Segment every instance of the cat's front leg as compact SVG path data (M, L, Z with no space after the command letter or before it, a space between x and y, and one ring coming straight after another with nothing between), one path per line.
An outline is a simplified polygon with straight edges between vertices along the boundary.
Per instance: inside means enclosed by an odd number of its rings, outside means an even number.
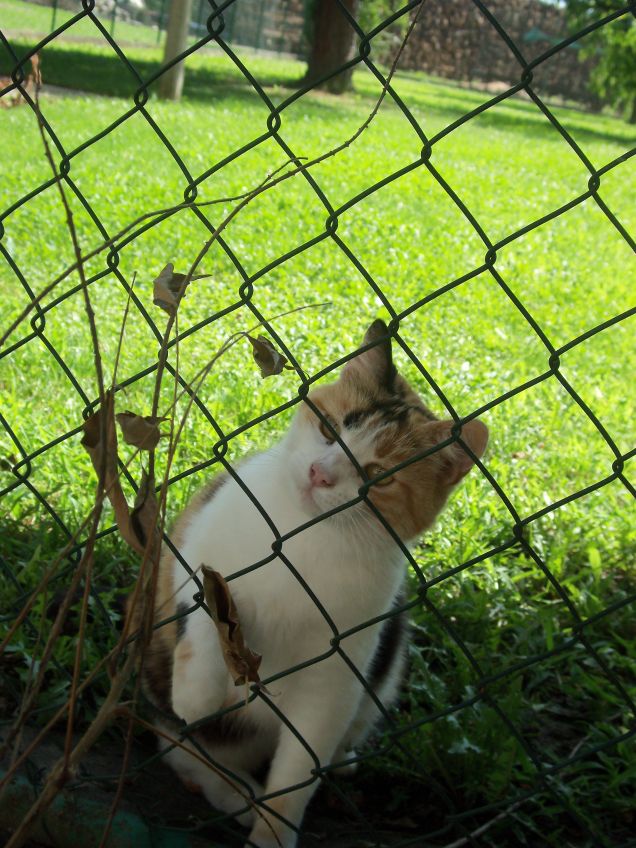
M228 690L229 677L220 646L216 627L203 610L197 610L189 616L183 633L175 646L173 657L172 686L172 706L175 713L189 724L216 712L223 706Z
M266 795L283 791L289 787L305 783L303 787L276 796L265 802L271 813L263 807L251 833L249 845L256 845L262 848L296 848L297 837L306 807L320 781L311 771L330 763L354 716L361 696L360 686L342 660L337 656L290 676L287 690L279 707L297 733L285 724L281 726L279 741L268 775L265 791Z

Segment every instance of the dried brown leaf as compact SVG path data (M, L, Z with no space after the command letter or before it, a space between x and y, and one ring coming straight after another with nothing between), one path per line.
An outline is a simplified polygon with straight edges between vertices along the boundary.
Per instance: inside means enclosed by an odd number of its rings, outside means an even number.
M41 66L40 59L38 54L36 51L31 58L32 76L33 80L35 84L38 88L42 85Z
M115 512L115 517L118 525L128 518L128 508L118 476L118 464L117 439L114 416L114 399L113 392L109 390L105 396L105 403L83 422L84 433L81 443L88 453L98 477L101 487L107 495Z
M210 275L201 274L192 276L186 284L187 275L179 272L175 272L173 263L169 262L162 270L153 282L153 302L165 311L170 314L175 312L190 282L209 277Z
M204 565L202 569L205 600L216 625L226 665L236 686L244 685L249 682L260 683L258 672L262 657L251 651L245 643L237 611L229 587L222 575L216 571Z
M32 73L27 76L26 80L21 84L28 94L33 87L39 88L41 85L40 62L38 54L36 52L31 58ZM26 104L27 101L19 90L15 89L12 95L6 95L0 99L0 108L11 108L17 106ZM0 76L0 90L7 88L13 85L13 81L10 77L4 76Z
M165 417L149 416L142 416L129 411L124 411L115 415L116 419L120 426L126 443L145 450L151 450L157 447L161 434L158 424L167 419Z
M268 376L280 374L284 369L293 370L287 363L288 361L284 355L277 351L271 341L261 334L256 338L246 335L252 346L253 357L260 369L262 379Z
M130 521L136 537L144 547L150 537L154 537L155 545L158 552L158 504L156 496L154 475L149 475L143 469L141 480L130 517Z
M141 495L144 485L143 478L133 513L138 512L134 525L118 474L118 462L117 439L114 410L114 396L111 389L105 394L105 402L83 424L84 433L81 443L88 452L102 488L113 507L116 522L123 539L138 553L143 554L150 524L151 502L145 495ZM152 523L156 524L156 516ZM154 497L154 483L152 489Z

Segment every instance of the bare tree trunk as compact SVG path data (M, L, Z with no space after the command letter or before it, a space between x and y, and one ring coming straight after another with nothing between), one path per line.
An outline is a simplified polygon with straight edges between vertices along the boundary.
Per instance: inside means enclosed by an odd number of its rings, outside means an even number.
M355 42L355 32L344 13L342 6L355 18L359 0L319 0L314 0L313 11L313 36L306 74L302 81L303 84L312 84L348 62L354 56ZM352 68L338 74L324 83L323 87L329 91L338 94L350 89L352 85Z
M171 61L187 48L187 39L191 12L192 0L171 0L164 53L164 63ZM185 73L184 62L180 62L161 76L159 83L159 96L164 99L179 100L182 92Z

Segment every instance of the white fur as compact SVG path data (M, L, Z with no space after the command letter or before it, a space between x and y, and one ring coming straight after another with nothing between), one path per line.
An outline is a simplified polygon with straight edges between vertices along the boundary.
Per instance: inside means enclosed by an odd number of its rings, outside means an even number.
M300 532L294 532L312 518L357 496L361 479L339 444L328 444L318 427L299 415L281 444L242 463L237 470L242 480L265 509L281 537L286 535L281 551L323 605L339 634L389 610L404 578L401 551L362 503ZM263 680L332 651L334 631L302 584L282 558L276 555L268 563L229 581L248 646L263 656L259 673ZM362 740L380 714L345 661L336 654L268 684L272 700L303 738L321 765L344 759L351 747ZM249 498L231 477L191 519L180 552L192 568L207 564L228 577L273 554L277 537ZM264 792L270 794L307 780L309 784L271 803L293 826L299 827L306 806L318 782L311 775L315 760L265 702L258 698L241 711L260 728L256 743L249 738L244 745L220 745L210 752L212 759L239 773L257 795L262 791L247 774L265 759L273 758ZM190 723L244 697L244 690L235 688L224 664L214 624L201 608L188 616L184 637L194 648L193 656L183 668L175 655L172 699L175 712ZM180 750L169 753L171 763L181 774L201 784L206 796L216 806L228 812L243 810L247 802L218 776ZM249 838L262 848L296 846L296 833L263 807ZM342 639L341 648L360 672L367 670L380 636L378 624ZM374 461L372 437L363 428L342 434L361 465ZM309 477L310 465L317 462L337 481L330 487L311 487ZM394 698L399 676L398 662L378 695L388 703ZM192 604L192 582L178 592L177 601ZM182 585L184 572L176 562L175 585Z

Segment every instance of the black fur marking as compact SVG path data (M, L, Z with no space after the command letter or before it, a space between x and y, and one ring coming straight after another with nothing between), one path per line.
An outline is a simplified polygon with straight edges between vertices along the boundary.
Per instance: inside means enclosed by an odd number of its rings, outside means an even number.
M176 609L176 614L179 616L176 620L176 641L179 642L185 634L187 622L187 615L188 605L184 602L178 602Z
M344 427L349 428L359 427L368 418L376 414L381 416L383 423L391 423L395 422L404 423L408 416L409 411L415 408L407 405L398 400L391 400L387 401L376 401L367 408L353 410L346 414L343 419L343 423Z
M373 409L356 409L358 410L353 410L346 414L343 419L343 423L344 427L349 428L357 427L368 417L373 414Z
M389 674L392 667L398 658L403 643L407 628L407 619L405 613L397 613L385 620L381 630L380 639L371 663L367 676L367 680L372 689L376 690L380 685L385 677Z

